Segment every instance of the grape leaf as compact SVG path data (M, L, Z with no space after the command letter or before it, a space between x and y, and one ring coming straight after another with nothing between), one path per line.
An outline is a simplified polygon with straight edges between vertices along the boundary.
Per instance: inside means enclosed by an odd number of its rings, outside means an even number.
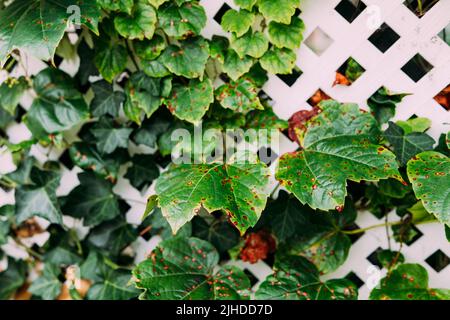
M248 72L253 65L254 61L251 57L247 56L241 58L233 49L228 49L226 52L223 65L223 70L233 81L237 81L243 75Z
M397 121L396 124L404 130L405 134L409 134L415 132L422 133L426 131L431 127L432 123L428 118L424 118L418 117L417 118L413 118L406 121Z
M263 68L270 73L275 74L290 74L295 66L296 60L296 54L292 50L285 48L280 49L275 47L273 47L263 55L264 56L260 59L260 63Z
M97 0L97 2L102 8L106 10L113 11L125 12L129 14L131 14L131 12L133 8L134 0Z
M62 224L62 214L56 196L56 190L59 185L61 177L59 173L51 171L41 171L35 167L31 169L30 178L33 184L32 185L22 186L18 187L15 192L16 206L16 211L17 223L19 224L34 216L39 216L47 220L52 223Z
M265 205L267 199L268 169L262 163L252 163L236 160L235 162L220 164L183 164L172 167L158 178L156 184L156 193L159 197L158 203L162 210L164 216L168 221L174 233L182 226L196 215L202 206L209 212L223 210L228 214L231 221L242 234L249 228L256 224Z
M197 79L191 79L187 85L175 84L170 97L164 100L170 112L180 119L193 123L194 125L199 123L209 108L210 104L214 101L214 90L210 79L204 79L202 82Z
M358 182L362 180L375 181L392 177L402 181L394 155L387 149L379 145L381 135L375 119L369 114L360 110L356 104L340 104L334 101L325 101L320 104L322 112L308 121L306 134L300 139L304 150L287 154L281 157L276 174L276 178L303 203L310 205L313 209L329 210L334 209L341 210L346 196L346 181L349 180Z
M50 1L42 0L16 0L0 11L0 62L3 62L7 56L15 49L25 50L39 59L44 60L52 59L55 53L56 48L63 37L69 18L73 22L73 17L74 11L68 10L74 6L78 7L81 14L79 22L89 27L93 31L98 34L97 26L100 15L100 11L94 1L70 0L54 0Z
M8 268L4 271L0 272L0 300L6 300L10 299L13 294L24 284L27 278L27 263L22 260L15 260L11 258L8 258Z
M137 0L134 7L132 11L132 16L125 14L121 14L117 16L114 20L115 27L119 34L126 38L131 39L136 39L143 40L144 38L148 39L152 39L156 27L157 19L155 9L145 0Z
M205 40L201 38L191 40L187 40L180 42L180 46L174 45L169 46L161 55L161 61L167 69L174 74L188 78L202 78L209 55L209 45Z
M109 154L116 150L118 147L125 148L128 146L129 137L132 131L131 128L120 127L118 128L114 127L113 119L106 118L101 118L99 122L94 125L91 131L96 140L96 144L97 148L101 153L105 154Z
M380 124L386 123L395 116L396 105L402 101L404 97L409 94L397 94L391 93L386 87L382 87L375 93L369 98L367 102L369 107L374 114L375 117Z
M214 269L219 261L219 255L214 247L208 242L195 238L183 238L177 237L162 242L157 248L153 250L148 259L138 265L133 271L137 288L145 290L140 299L157 300L238 300L245 299L248 295L250 287L250 282L244 272L234 266L224 266L214 273Z
M334 279L325 281L321 281L317 268L305 258L296 256L287 256L280 259L276 259L274 269L274 274L267 277L257 290L255 296L259 300L356 300L358 296L358 291L356 286L348 280L344 279Z
M135 188L140 189L147 185L150 185L154 179L156 179L159 175L159 170L152 155L135 155L131 160L133 165L129 167L125 176Z
M29 86L27 81L24 76L17 78L9 78L4 81L0 86L0 108L2 108L6 111L11 115L15 115L16 109L23 95Z
M147 60L153 60L159 57L161 53L166 47L166 43L163 37L157 34L156 33L151 40L137 41L134 42L134 46L137 56L142 59Z
M173 3L169 3L159 8L158 13L159 24L166 34L171 37L182 38L193 35L199 35L206 24L207 17L204 8L196 2L188 2L178 6Z
M6 244L8 241L8 237L10 232L10 228L13 222L15 222L15 207L12 205L5 205L1 207L0 208L0 246Z
M247 10L251 10L255 4L256 4L257 0L234 0L235 4L242 8Z
M299 47L303 39L303 33L305 29L305 25L301 19L297 17L293 17L290 24L286 24L280 23L273 21L269 23L268 29L269 39L271 43L280 48L286 48L294 50Z
M263 14L266 19L275 21L281 23L288 24L291 22L291 18L294 14L300 3L300 0L280 0L276 1L270 0L259 0L258 5L259 11Z
M253 23L255 18L254 14L248 11L244 10L238 11L231 9L224 14L222 18L221 23L222 28L226 31L235 33L236 37L240 37L243 35L249 30Z
M31 293L42 298L44 300L54 300L61 293L62 285L58 278L61 272L60 268L47 262L44 267L43 274L33 282L28 290Z
M233 34L231 37L231 48L235 50L238 55L242 58L248 55L248 56L256 58L262 57L267 50L269 46L269 42L266 37L262 32L249 30L249 31L239 38Z
M415 194L418 199L422 200L423 205L428 212L434 214L439 221L450 226L450 159L444 155L433 151L428 151L419 154L409 161L407 165L407 173Z
M442 289L433 289L428 287L428 274L425 268L417 264L401 264L386 277L380 280L381 287L374 288L370 294L370 300L446 300L450 299L450 290Z
M113 86L104 80L100 80L92 84L92 89L95 95L94 99L91 101L90 108L93 116L98 117L108 114L114 117L118 116L120 108L125 99L123 92L115 91L113 90Z
M232 81L223 85L217 89L215 94L217 99L224 108L230 109L236 112L246 113L252 110L258 109L263 110L264 108L261 103L258 96L258 90L254 84L250 81L246 79L242 78L237 81Z
M98 177L93 172L84 172L77 175L81 185L78 186L70 192L63 206L62 211L66 214L78 218L84 218L84 225L89 226L94 226L99 224L104 221L110 220L120 214L119 205L117 196L112 193L112 184Z
M34 78L33 87L37 95L33 103L26 116L26 124L35 137L40 138L44 137L48 134L61 132L69 129L88 118L88 107L81 93L75 87L73 80L65 73L57 69L44 69Z
M406 134L403 129L399 126L392 122L389 122L389 127L384 133L384 135L393 147L398 159L402 166L406 164L412 157L424 151L432 150L435 142L433 138L428 135L424 133L413 132L413 133Z

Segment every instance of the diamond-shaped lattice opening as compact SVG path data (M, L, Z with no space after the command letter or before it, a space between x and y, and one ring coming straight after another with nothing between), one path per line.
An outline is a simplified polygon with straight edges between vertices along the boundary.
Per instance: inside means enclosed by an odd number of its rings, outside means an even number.
M351 23L364 11L367 6L366 5L363 1L357 0L343 0L339 2L339 3L335 8L336 11L345 19L350 23Z
M411 10L417 17L421 18L432 8L441 0L405 0L403 4Z
M432 267L436 272L440 272L450 264L450 258L443 252L439 249L431 255L425 260L430 267Z
M381 249L383 248L379 247L369 255L366 259L371 263L374 265L380 267L378 268L382 268L382 265L379 260L378 257L379 252L383 250Z
M270 148L265 147L261 147L258 151L258 156L261 162L265 163L268 167L269 166L278 158L278 154L275 152Z
M252 286L253 286L259 281L257 277L249 270L247 269L245 269L243 270L245 274L246 274L250 281L251 285Z
M318 105L321 101L333 99L330 96L321 89L320 88L306 101L313 107Z
M417 54L401 68L402 71L415 82L417 82L420 80L435 67L431 64L424 58L419 54Z
M423 234L417 227L413 225L411 228L411 237L409 241L405 242L405 244L409 246L416 242L418 240L423 236Z
M345 279L349 280L356 285L358 289L362 287L364 285L364 281L359 278L352 270L350 273L345 276Z
M232 8L226 3L225 2L213 18L217 23L221 24L222 18L225 13Z
M435 101L439 103L442 107L448 111L450 111L450 83L446 88L442 90L439 94L434 97Z
M330 46L331 46L334 41L332 38L319 27L317 27L308 37L304 42L304 44L320 57Z
M297 66L292 72L291 74L283 75L277 75L284 83L290 87L294 84L303 73Z
M385 23L383 23L381 27L374 32L369 38L368 40L377 48L383 53L384 53L396 43L400 38L400 37L390 26Z
M340 85L349 86L357 80L366 71L354 58L350 57L336 72L336 79L333 85Z
M360 238L364 235L364 232L359 232L361 233L349 234L348 235L350 239L353 244ZM345 230L346 231L351 231L360 229L360 227L355 223L353 223L353 224L346 227Z
M450 23L448 26L441 31L438 35L440 38L450 46Z
M74 165L70 156L69 149L66 149L61 155L59 158L59 160L67 169L71 170L74 166Z

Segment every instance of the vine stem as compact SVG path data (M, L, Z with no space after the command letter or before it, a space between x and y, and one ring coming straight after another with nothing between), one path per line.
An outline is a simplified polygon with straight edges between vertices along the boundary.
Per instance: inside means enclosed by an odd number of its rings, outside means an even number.
M349 235L359 234L370 230L382 227L386 227L400 225L404 223L404 221L397 221L395 222L391 222L379 224L371 226L364 228L354 230L350 230L344 231L346 230L340 231L343 233ZM431 223L437 222L434 220L430 220L432 221L423 221L415 223L413 224L417 225Z
M279 189L281 185L279 184L281 183L278 183L271 193L270 195L270 199L271 197L272 199L275 194Z
M131 48L127 39L125 42L127 50L132 61L134 65L138 72L139 70L140 72L140 68L136 60L134 53Z

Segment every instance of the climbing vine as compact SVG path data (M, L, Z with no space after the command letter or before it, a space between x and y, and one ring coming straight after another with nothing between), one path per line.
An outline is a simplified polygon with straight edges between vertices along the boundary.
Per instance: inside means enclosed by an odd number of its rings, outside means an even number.
M305 25L299 17L300 0L240 0L220 18L224 36L202 37L208 19L202 4L193 0L105 0L89 1L67 0L0 0L0 59L4 80L0 86L0 142L2 157L11 159L16 167L1 172L0 186L14 201L1 201L0 222L0 299L209 299L358 299L357 285L347 278L323 281L321 277L338 269L347 259L352 243L351 237L376 228L387 228L389 240L404 244L414 237L414 225L440 222L450 239L450 183L449 136L444 133L438 143L426 133L432 122L424 117L393 122L396 106L406 96L381 88L367 101L370 113L353 104L341 104L320 93L313 98L313 107L302 108L287 121L277 117L262 89L271 74L290 74L295 67ZM406 262L402 252L385 249L376 257L387 274L369 296L373 299L450 299L450 289L429 289L427 272L422 266ZM250 130L264 139L267 149L273 138L267 132L283 133L299 146L296 152L281 155L272 178L268 162L257 152L240 149L237 141L255 143L245 135ZM264 260L274 271L256 287L246 272L232 263L238 260L253 263ZM130 222L128 203L139 201L125 198L119 189L129 186L149 196L147 202L140 203L142 220ZM362 72L356 61L350 60L336 76L335 85L350 85ZM387 222L355 230L354 221L363 209ZM144 259L137 257L139 239L163 239ZM199 127L213 131L185 144L173 139L178 132L194 135ZM28 134L16 140L13 130L18 125ZM67 175L76 175L77 184L68 188ZM231 153L228 145L231 128L236 133ZM29 68L29 59L43 66L36 72ZM399 220L387 221L387 215L394 210ZM72 73L62 61L77 65Z

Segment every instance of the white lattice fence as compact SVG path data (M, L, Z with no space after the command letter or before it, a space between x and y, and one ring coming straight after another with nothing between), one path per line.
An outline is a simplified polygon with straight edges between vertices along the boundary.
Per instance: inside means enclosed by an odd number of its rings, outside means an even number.
M450 0L441 0L420 19L403 4L403 0L363 0L363 6L349 17L341 9L350 0L302 0L300 16L306 24L305 41L298 51L297 72L293 77L271 76L264 90L274 103L274 109L278 116L287 119L296 111L310 107L307 101L319 89L338 101L345 102L354 102L367 109L367 99L382 86L396 92L412 93L398 105L396 119L405 120L415 115L429 118L434 122L429 134L437 139L440 133L450 131L450 113L433 99L439 92L450 84L450 46L437 36L443 29L450 25ZM348 276L360 286L360 299L366 299L370 290L367 285L377 279L377 274L372 267L375 262L372 254L379 248L389 248L384 228L370 230L354 241L347 262L334 273L326 277L339 277ZM408 262L419 262L428 269L431 286L450 288L450 266L435 271L429 258L435 254L450 256L450 247L441 224L416 226L419 235L414 242L404 246L402 250ZM120 178L114 191L128 200L130 208L127 214L128 222L139 225L146 197L152 193L153 186L144 194L133 188L127 179ZM232 0L203 0L209 19L204 35L223 34L219 22L225 6L235 7ZM336 71L351 56L365 69L364 74L350 86L333 86ZM419 53L433 68L420 79L413 79L402 70ZM76 174L82 170L76 167L71 169L65 168L58 195L65 195L78 184ZM159 236L149 239L139 238L133 246L138 252L137 261L141 260L160 241ZM49 150L34 145L31 152L40 162L59 159L64 150ZM12 143L29 138L30 134L24 124L13 124L6 131ZM252 273L259 281L272 271L264 262L253 265L237 262ZM360 212L356 224L361 228L384 222L367 212ZM0 174L15 170L9 153L1 153L0 158ZM29 73L34 74L47 66L31 57L23 57ZM0 206L7 203L14 203L14 193L0 189ZM60 67L72 75L77 70L79 61L63 61ZM292 151L298 147L283 135L280 153ZM379 37L395 40L389 48L379 48L374 33ZM1 248L11 254L25 256L27 254L17 250L12 242ZM71 227L75 225L81 234L86 232L79 222L67 217L63 221ZM27 241L41 243L46 241L48 234L44 233ZM28 109L31 101L29 97L20 102L23 108ZM13 71L17 76L24 73L20 65ZM130 149L140 153L139 148L131 144ZM389 220L396 220L395 213L390 213ZM0 82L4 80L6 74L0 73ZM392 249L398 249L398 244L392 242ZM381 24L384 33L376 30ZM122 167L122 175L127 169Z

